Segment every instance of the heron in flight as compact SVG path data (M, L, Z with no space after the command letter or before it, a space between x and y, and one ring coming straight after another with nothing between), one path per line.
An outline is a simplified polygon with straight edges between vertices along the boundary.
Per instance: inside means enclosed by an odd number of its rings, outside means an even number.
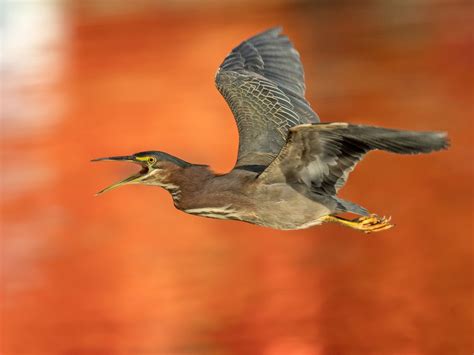
M305 98L304 72L299 55L288 38L281 34L281 28L273 28L248 39L232 50L220 66L215 77L217 88L229 105L238 127L239 141L237 161L234 168L227 174L217 175L205 165L192 164L162 151L147 151L129 155L95 159L92 161L126 161L138 164L142 168L139 172L102 190L98 194L126 184L138 184L158 186L167 190L171 195L176 208L190 214L212 218L241 221L282 230L304 229L327 222L337 223L366 233L381 231L394 227L388 219L369 212L362 206L338 197L338 191L344 186L350 173L365 154L372 150L380 150L400 154L416 154L437 151L448 147L447 134L442 132L419 132L384 128L342 122L322 123ZM353 219L343 218L339 215L346 212L358 215Z

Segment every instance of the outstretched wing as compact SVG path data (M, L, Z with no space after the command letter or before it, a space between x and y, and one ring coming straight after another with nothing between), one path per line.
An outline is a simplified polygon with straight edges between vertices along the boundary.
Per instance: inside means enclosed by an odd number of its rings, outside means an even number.
M291 128L287 143L276 158L258 178L265 183L273 183L284 182L292 184L304 184L313 192L326 195L335 195L340 188L345 184L349 174L368 151L378 149L400 154L410 154L425 153L447 148L448 142L445 133L435 132L418 132L397 130L363 125L353 125L345 123L321 123L319 124L306 124Z
M236 167L259 165L265 167L276 157L285 143L289 128L304 123L319 122L318 116L314 113L309 104L304 97L305 90L304 75L298 52L294 49L288 38L281 34L281 28L275 28L254 36L233 49L221 65L216 75L216 86L227 102L233 112L239 131L239 149Z

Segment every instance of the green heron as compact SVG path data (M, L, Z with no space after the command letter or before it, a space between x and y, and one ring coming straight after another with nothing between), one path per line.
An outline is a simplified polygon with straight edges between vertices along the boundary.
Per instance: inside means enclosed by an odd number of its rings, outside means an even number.
M281 28L273 28L248 39L232 50L220 66L215 77L216 86L227 102L235 118L239 134L238 155L236 165L229 173L221 175L215 174L205 165L192 164L161 151L148 151L126 156L102 158L93 160L129 161L141 165L141 171L102 190L98 194L126 184L139 184L159 186L170 192L176 208L190 214L211 218L237 220L282 230L302 229L328 222L334 222L365 232L374 232L392 228L389 219L372 214L362 207L337 196L339 189L344 186L349 174L366 153L372 150L381 150L401 154L427 153L448 148L447 134L440 132L415 132L339 122L333 123L320 123L319 118L305 98L304 74L299 55L288 38L281 34ZM346 212L359 216L354 219L346 219L337 215Z

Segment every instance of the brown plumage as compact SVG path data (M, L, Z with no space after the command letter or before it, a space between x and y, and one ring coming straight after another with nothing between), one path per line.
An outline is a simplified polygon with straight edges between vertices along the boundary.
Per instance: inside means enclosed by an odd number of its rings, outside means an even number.
M448 144L446 133L405 131L344 123L321 123L304 97L305 89L303 69L298 54L286 36L280 34L281 29L275 28L257 35L239 45L227 56L216 74L216 86L228 103L234 115L239 131L239 148L236 166L228 174L216 175L207 166L191 164L164 152L154 151L137 153L130 156L104 158L93 160L125 160L139 164L142 168L140 172L99 192L103 192L125 184L143 184L159 186L169 191L177 208L191 214L213 218L238 220L278 229L302 229L325 222L335 222L366 232L385 230L392 227L388 220L368 213L365 208L341 199L336 195L357 163L369 150L381 150L401 154L427 153L447 148ZM349 212L362 216L354 220L348 220L335 216L341 212Z

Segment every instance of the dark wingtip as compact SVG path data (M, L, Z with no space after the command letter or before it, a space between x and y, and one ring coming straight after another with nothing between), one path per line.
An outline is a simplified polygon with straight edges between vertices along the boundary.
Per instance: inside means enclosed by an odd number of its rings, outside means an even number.
M444 143L442 147L442 149L446 149L445 150L450 148L452 144L451 143L451 138L449 137L447 132L442 132L442 138L444 139Z
M250 38L248 39L250 40L255 39L259 37L270 36L275 37L275 38L282 34L283 30L283 27L280 25L276 25L278 26L273 26L269 28L258 33Z
M450 137L449 137L447 132L435 132L434 131L433 136L437 138L437 144L433 145L433 149L434 151L445 150L449 149L451 146L451 142Z
M283 26L281 25L277 25L272 27L267 31L275 32L277 34L281 34L283 31Z

